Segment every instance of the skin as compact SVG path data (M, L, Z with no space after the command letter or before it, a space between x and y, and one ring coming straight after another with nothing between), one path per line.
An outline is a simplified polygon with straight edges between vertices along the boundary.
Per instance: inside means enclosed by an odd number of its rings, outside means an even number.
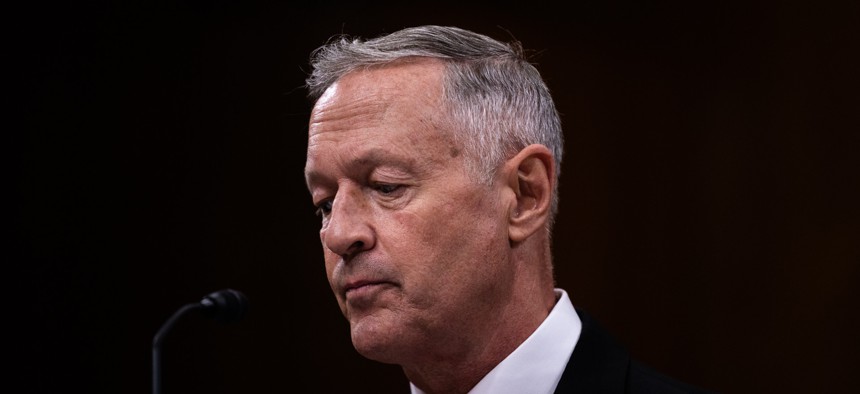
M322 220L320 234L328 280L349 326L354 347L366 358L400 365L411 382L428 393L465 393L537 328L555 304L546 220L548 214L553 168L551 153L541 145L530 145L503 165L491 185L476 184L467 174L462 150L443 126L447 124L441 99L443 64L437 60L414 59L348 74L331 86L316 104L311 114L305 173L308 187Z

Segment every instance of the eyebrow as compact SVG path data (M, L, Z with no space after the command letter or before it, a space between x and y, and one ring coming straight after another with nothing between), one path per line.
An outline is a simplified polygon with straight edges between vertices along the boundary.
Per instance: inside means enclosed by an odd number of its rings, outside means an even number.
M394 154L391 150L379 148L371 148L350 161L347 172L353 172L373 167L378 167L382 165L388 165L401 167L409 171L415 168L416 158ZM305 174L306 185L309 189L311 184L320 182L324 182L330 178L319 171L308 171L306 167Z

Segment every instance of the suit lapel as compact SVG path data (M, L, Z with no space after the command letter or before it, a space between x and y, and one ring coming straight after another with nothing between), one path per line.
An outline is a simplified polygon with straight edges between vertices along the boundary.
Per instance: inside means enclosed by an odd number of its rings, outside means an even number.
M582 311L576 310L582 322L582 330L578 341L554 393L560 394L567 393L624 393L626 388L630 357L626 350L622 347L602 328L592 318Z

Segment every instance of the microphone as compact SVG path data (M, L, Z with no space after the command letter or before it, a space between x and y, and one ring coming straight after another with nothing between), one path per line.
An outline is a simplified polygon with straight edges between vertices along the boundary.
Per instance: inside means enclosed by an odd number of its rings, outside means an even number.
M200 302L203 307L203 312L208 316L222 323L228 323L237 322L243 318L247 313L249 305L247 298L244 294L239 291L231 289L224 289L212 293L204 297Z
M153 368L152 384L153 394L161 394L161 346L165 336L179 318L195 310L201 310L203 314L222 323L238 322L248 313L249 303L247 298L242 292L232 289L222 289L206 295L200 302L187 304L181 307L164 323L153 338L152 356Z

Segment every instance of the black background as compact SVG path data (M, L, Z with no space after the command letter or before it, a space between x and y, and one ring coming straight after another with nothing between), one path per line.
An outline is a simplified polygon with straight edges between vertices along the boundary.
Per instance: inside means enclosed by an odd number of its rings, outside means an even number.
M248 294L252 310L243 322L226 326L193 314L180 321L165 339L164 393L405 393L408 384L398 368L362 359L350 346L348 330L325 280L315 216L302 176L309 103L302 88L309 52L337 33L371 36L418 24L458 25L504 40L519 39L530 52L557 99L567 137L555 247L558 284L628 346L635 358L681 380L725 392L848 392L856 386L860 268L860 188L858 184L858 5L829 2L573 2L561 7L536 2L486 5L352 2L317 5L285 2L176 0L162 1L31 3L5 10L6 116L4 138L7 178L5 280L10 291L2 323L8 330L4 393L149 393L151 338L174 310L217 289L232 287Z

